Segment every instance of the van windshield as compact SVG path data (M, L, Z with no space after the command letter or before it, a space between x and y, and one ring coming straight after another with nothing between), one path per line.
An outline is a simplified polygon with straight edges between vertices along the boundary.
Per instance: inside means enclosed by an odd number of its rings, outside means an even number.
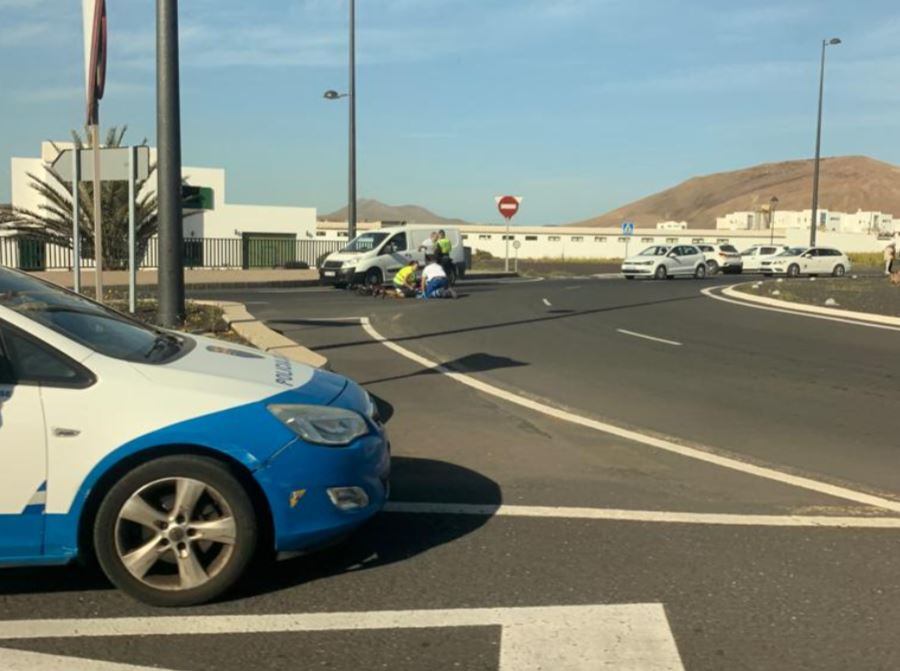
M345 252L367 252L376 248L388 237L389 233L385 232L369 232L360 235L353 239L342 251Z

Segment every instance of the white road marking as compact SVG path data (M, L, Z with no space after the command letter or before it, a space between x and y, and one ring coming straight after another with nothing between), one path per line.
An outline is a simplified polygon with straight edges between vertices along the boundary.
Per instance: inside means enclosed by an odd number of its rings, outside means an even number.
M672 441L614 425L553 407L546 404L505 390L462 373L455 372L386 338L373 328L367 316L358 319L363 328L373 339L402 356L424 367L443 374L469 387L517 405L555 418L644 445L722 467L804 489L870 506L900 513L900 501L894 500L766 467L679 444Z
M103 661L94 659L55 655L23 651L5 648L0 648L0 668L4 671L167 671L158 667L149 667Z
M552 305L550 301L546 298L543 298L542 300L545 306L550 307L552 307Z
M602 668L648 671L678 671L684 669L662 603L640 604L392 611L267 615L168 616L138 618L17 620L0 622L0 639L167 636L326 631L346 631L495 626L502 626L499 671L537 671L541 669L565 669L569 671L595 671ZM43 664L38 656L0 648L0 669L55 671L59 670L145 671L139 667L121 665L103 666L90 660L95 666L79 665L77 660L56 657L57 665L21 665L24 654L37 664Z
M619 333L635 337L657 342L674 346L682 346L682 343L675 341L656 337L631 331L623 329L616 329Z
M849 324L857 326L894 331L900 331L900 327L861 321L851 319L811 313L772 306L768 306L742 300L729 298L715 293L715 290L719 287L711 287L701 290L701 293L710 298L744 307L788 314L795 316L818 319Z
M858 517L710 513L633 510L601 508L565 507L448 503L406 502L390 501L383 510L389 513L457 515L600 520L658 523L680 523L684 524L783 527L900 529L900 517Z

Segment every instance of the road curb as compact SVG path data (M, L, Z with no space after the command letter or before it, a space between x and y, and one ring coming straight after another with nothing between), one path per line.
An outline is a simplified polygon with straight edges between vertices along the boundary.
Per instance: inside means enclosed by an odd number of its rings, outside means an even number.
M736 291L735 286L747 286L750 282L723 288L722 294L735 300L766 305L797 312L837 317L881 325L900 326L900 318L870 313L822 307L754 295Z
M194 302L198 304L219 307L223 312L223 320L240 336L262 351L283 356L294 361L319 369L331 369L327 358L304 347L283 335L271 329L252 315L242 303L230 301L213 301L203 300Z

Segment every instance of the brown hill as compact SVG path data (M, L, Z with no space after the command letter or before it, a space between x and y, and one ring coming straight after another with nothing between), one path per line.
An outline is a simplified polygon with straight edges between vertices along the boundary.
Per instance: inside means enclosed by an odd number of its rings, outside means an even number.
M666 220L687 221L692 228L715 228L717 216L737 211L752 211L767 203L774 194L779 200L778 208L782 210L803 210L811 207L813 160L800 160L766 164L745 169L692 178L679 185L594 218L576 223L575 226L616 227L626 220L634 221L637 226L654 227L657 222ZM862 156L847 156L821 159L819 208L847 212L862 210L881 211L900 216L900 167Z
M373 199L358 199L357 204L357 218L359 222L370 221L403 221L412 223L431 224L453 226L464 225L468 223L462 220L442 217L421 206L411 205L392 206ZM347 206L319 218L324 221L347 221Z

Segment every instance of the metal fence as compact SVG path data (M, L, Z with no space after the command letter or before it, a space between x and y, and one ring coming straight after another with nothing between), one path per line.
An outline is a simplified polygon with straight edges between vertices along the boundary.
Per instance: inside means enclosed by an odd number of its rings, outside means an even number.
M283 268L300 267L304 264L314 268L322 255L340 250L347 242L339 240L294 240L277 237L248 236L243 238L189 238L184 240L184 260L186 268ZM28 236L0 237L0 266L30 271L71 269L73 265L73 254L71 248L50 243ZM159 251L159 240L154 237L149 240L139 268L154 268L158 267ZM118 249L108 245L107 254L113 252L121 267L127 267L127 249ZM81 268L94 268L94 259L81 258Z

